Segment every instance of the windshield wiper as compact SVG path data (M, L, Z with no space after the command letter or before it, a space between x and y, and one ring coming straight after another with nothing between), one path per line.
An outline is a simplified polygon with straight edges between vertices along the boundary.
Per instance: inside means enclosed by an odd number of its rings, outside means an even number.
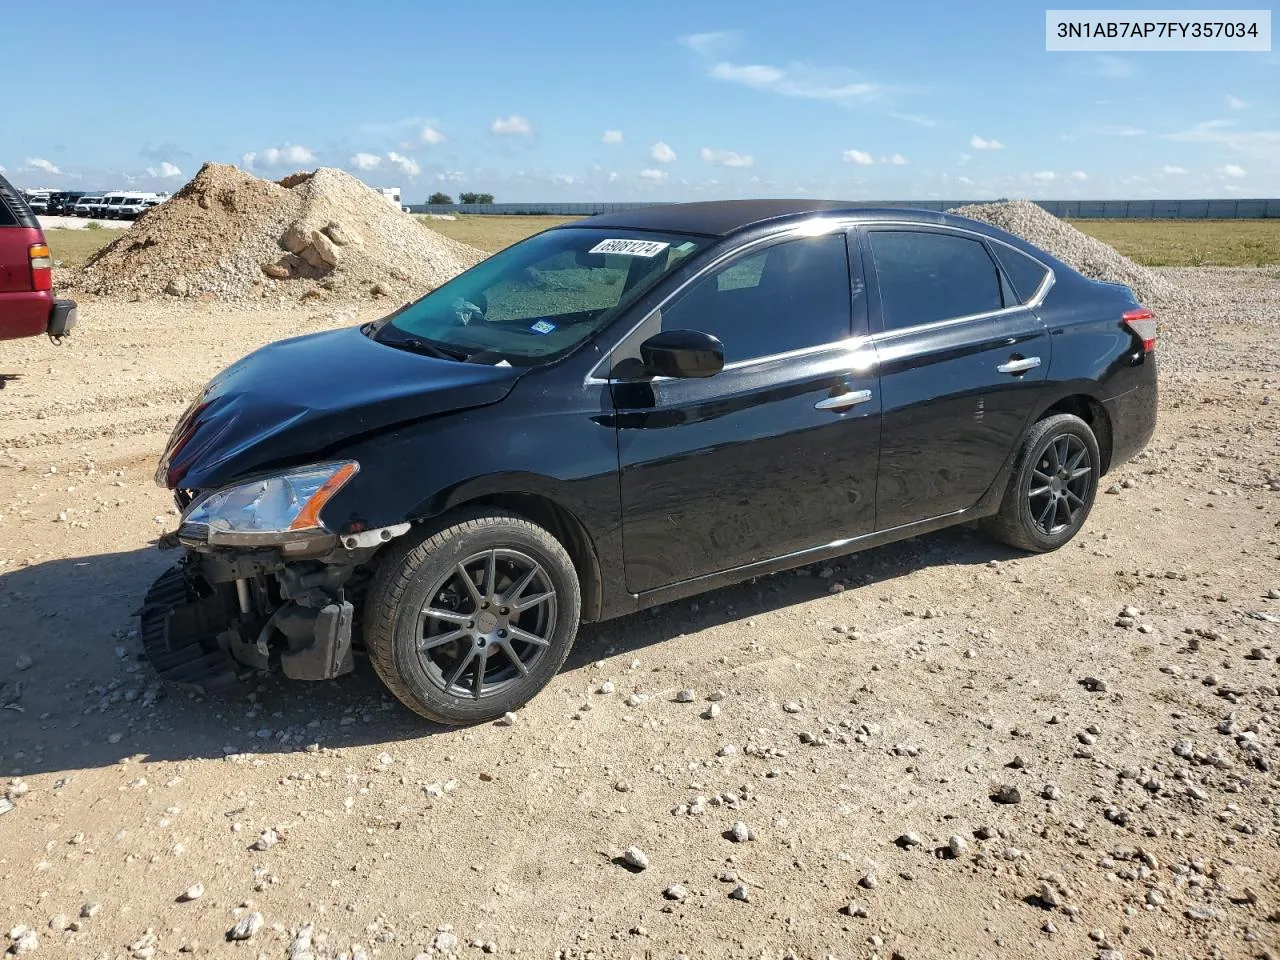
M383 331L375 331L374 336L378 341L386 345L437 358L458 361L466 361L470 355L465 351L449 348L443 346L435 342L416 337L401 334L388 337L378 336Z

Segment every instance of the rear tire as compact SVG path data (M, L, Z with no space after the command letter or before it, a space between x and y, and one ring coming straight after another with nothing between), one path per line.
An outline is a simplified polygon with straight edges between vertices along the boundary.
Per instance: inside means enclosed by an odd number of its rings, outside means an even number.
M1045 552L1057 549L1072 539L1081 529L1091 510L1099 486L1101 458L1097 441L1089 425L1072 414L1057 414L1034 423L1024 439L998 513L982 521L982 529L994 539L1029 552Z
M363 608L364 638L374 669L391 692L410 709L430 720L449 725L472 724L494 719L525 704L555 676L567 656L577 632L581 606L580 588L574 564L563 545L548 531L519 516L498 509L459 514L392 547L379 565Z

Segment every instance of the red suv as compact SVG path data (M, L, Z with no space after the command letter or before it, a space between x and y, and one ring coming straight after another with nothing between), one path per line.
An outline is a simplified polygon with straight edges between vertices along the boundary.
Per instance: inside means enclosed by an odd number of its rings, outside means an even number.
M67 335L76 322L76 305L73 301L55 299L52 292L52 258L38 221L23 198L4 177L0 175L0 341L45 333L55 339Z

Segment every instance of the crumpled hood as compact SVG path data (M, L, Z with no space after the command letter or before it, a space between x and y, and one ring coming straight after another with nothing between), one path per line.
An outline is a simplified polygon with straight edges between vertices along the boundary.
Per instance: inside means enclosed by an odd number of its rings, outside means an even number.
M434 415L493 403L505 397L521 374L520 369L438 359L387 346L365 336L358 328L343 328L272 343L239 360L212 379L184 413L171 436L156 475L157 482L170 488L211 489L255 469L316 453L344 439Z

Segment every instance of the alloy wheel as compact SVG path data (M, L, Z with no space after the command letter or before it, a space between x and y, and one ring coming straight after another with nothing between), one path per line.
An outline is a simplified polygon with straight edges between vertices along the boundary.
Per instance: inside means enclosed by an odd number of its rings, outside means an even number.
M1087 508L1092 480L1092 463L1088 448L1080 437L1073 434L1062 434L1051 440L1041 453L1032 472L1028 497L1032 521L1042 534L1055 536L1077 525L1082 519Z
M479 700L495 694L522 680L550 645L555 630L557 614L557 596L547 571L539 561L519 549L498 548L476 553L459 562L431 587L426 605L419 614L418 653L429 680L448 695Z

